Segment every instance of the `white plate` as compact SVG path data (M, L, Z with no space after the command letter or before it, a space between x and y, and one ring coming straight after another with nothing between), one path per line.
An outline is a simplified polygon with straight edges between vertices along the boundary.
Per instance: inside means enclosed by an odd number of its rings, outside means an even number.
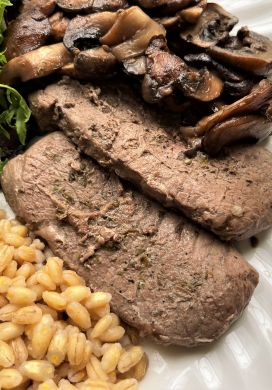
M205 390L209 389L218 390L272 390L272 230L261 235L259 244L256 249L252 249L247 241L238 245L239 249L246 258L258 271L260 275L260 282L248 307L239 321L217 342L207 347L190 350L170 347L162 347L150 342L144 342L144 346L149 356L150 364L147 376L141 384L140 390ZM272 0L218 0L225 8L240 18L240 25L247 25L254 30L272 37ZM1 193L0 195L0 207L8 208ZM266 144L272 151L272 142Z

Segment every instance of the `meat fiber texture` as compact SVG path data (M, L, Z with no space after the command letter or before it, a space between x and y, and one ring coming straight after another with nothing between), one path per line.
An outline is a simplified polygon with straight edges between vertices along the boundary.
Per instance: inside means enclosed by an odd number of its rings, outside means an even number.
M111 167L119 176L132 182L148 195L154 198L165 206L179 209L188 217L226 240L238 240L247 238L271 226L272 222L272 154L260 146L254 145L232 147L222 156L214 159L200 153L194 158L190 160L184 156L185 145L179 138L180 115L167 115L163 110L159 113L142 104L128 86L108 81L104 87L98 88L90 84L82 85L78 82L66 79L33 94L30 98L31 109L41 128L45 130L60 129L83 151L98 161L101 165Z
M176 344L189 347L211 342L223 334L240 315L247 304L258 281L258 274L241 256L234 248L190 223L184 217L168 211L121 182L115 174L105 170L88 158L80 156L74 145L61 133L56 132L46 136L7 164L2 177L2 185L6 198L16 214L47 242L54 253L64 259L67 266L79 272L93 290L103 290L112 293L112 309L125 321L139 330L142 336L149 335L158 342L166 344Z

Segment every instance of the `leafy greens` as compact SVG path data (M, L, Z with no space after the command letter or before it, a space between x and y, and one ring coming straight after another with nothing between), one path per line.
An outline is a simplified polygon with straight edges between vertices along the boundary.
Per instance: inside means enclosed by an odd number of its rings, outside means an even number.
M31 115L31 112L25 100L17 90L8 85L0 84L0 138L3 137L10 139L10 132L13 128L15 130L21 144L25 146L27 129L26 125ZM6 29L5 14L6 7L14 5L8 0L0 0L0 44L2 44L4 39L4 33ZM0 52L0 67L7 63L4 52ZM7 159L2 160L1 149L0 150L0 174L4 166L7 161Z

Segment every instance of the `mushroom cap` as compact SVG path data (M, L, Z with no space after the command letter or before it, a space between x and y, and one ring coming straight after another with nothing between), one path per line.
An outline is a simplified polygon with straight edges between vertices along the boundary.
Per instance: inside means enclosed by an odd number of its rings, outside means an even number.
M229 33L232 29L238 22L238 18L228 12L217 4L213 3L208 3L206 7L201 15L198 19L196 24L192 25L185 29L180 33L180 37L187 42L191 43L201 48L205 48L216 45L219 42L227 38Z
M207 132L203 138L202 143L203 148L206 153L213 156L219 153L220 150L225 146L233 143L243 139L247 139L251 138L259 140L265 139L267 137L272 134L272 123L265 116L254 114L249 115L245 115L231 118L214 126L211 130Z
M239 30L236 39L231 39L222 47L216 46L208 48L208 51L212 57L227 64L231 65L257 75L268 76L272 74L272 43L271 39L251 31L248 28L244 27Z

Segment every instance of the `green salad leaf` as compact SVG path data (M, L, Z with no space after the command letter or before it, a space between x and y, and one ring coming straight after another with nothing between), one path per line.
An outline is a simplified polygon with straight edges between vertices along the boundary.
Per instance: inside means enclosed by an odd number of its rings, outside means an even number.
M8 0L0 0L0 44L2 43L4 39L4 35L3 35L6 29L6 25L4 16L5 10L7 6L12 6L13 4Z
M18 136L20 143L24 146L26 141L27 125L26 125L30 118L31 112L25 100L17 90L8 85L0 84L0 138L3 137L10 139L10 133L13 128ZM0 0L0 46L3 42L4 38L4 33L6 29L5 16L5 11L6 7L14 5L8 0ZM0 53L0 70L7 61L5 55L5 50ZM4 159L0 149L0 175L3 169L8 159Z

